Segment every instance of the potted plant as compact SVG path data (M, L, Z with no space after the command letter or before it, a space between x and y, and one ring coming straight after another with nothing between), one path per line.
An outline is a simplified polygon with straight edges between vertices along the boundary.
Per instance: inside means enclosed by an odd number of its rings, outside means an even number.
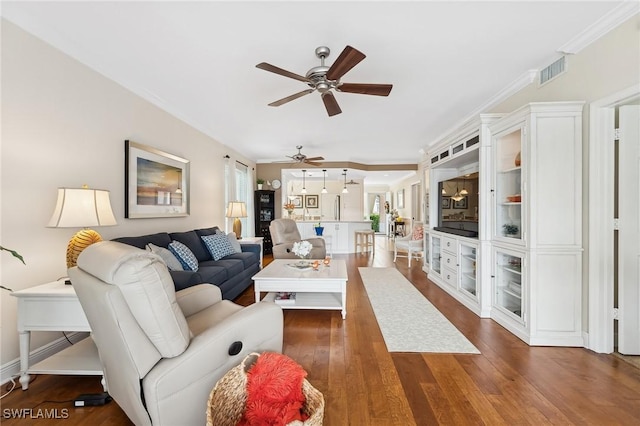
M321 224L321 222L317 222L319 223L315 224L314 228L317 236L322 236L324 228Z
M503 227L506 236L511 237L512 237L516 236L519 230L518 226L517 225L509 224L504 224Z
M256 181L258 190L262 190L263 186L263 185L265 182L265 180L260 178L257 178Z

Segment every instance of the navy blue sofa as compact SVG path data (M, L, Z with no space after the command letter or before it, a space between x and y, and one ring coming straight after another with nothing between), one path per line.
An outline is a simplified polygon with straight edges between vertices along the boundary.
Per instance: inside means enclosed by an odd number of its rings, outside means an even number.
M132 237L120 237L112 240L144 249L149 243L166 248L174 240L185 244L195 255L199 263L197 271L170 271L176 290L180 290L200 283L210 283L219 287L224 299L233 300L252 284L252 277L260 270L260 244L241 244L242 253L231 254L217 261L213 260L201 237L202 236L215 234L219 227L213 227L183 232L169 233L165 232Z

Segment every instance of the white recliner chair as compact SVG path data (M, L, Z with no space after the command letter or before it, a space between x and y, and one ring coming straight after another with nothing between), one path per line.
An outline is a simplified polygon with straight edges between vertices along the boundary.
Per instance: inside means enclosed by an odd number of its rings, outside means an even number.
M216 383L228 370L237 365L251 352L282 351L283 337L283 317L281 308L272 302L260 302L244 307L222 299L220 290L213 284L201 284L176 292L167 268L159 256L131 246L112 241L103 241L90 246L82 252L75 267L69 270L69 275L92 330L91 335L98 348L108 392L136 425L205 425L208 396Z
M271 221L269 228L273 245L272 249L273 259L294 259L299 257L291 252L294 242L303 241L296 223L293 219L282 218ZM324 259L326 256L326 247L325 240L320 237L315 238L308 238L304 240L310 242L312 246L311 252L309 257L312 259Z

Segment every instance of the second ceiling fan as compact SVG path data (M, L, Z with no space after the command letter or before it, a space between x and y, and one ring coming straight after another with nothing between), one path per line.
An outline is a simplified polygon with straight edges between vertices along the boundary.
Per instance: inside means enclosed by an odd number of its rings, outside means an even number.
M382 96L388 96L393 86L389 84L343 83L339 79L367 56L350 46L346 46L331 67L325 66L325 58L329 56L331 50L324 45L315 49L316 56L321 59L321 65L310 69L305 77L264 62L257 64L257 68L301 81L307 84L310 88L271 103L268 106L279 106L316 91L320 92L326 109L329 116L334 116L342 112L331 90L342 92Z

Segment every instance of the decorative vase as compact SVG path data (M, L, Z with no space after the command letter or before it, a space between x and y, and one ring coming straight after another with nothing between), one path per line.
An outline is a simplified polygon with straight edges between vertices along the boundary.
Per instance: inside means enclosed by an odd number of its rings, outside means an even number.
M322 236L323 234L324 227L320 227L322 226L318 227L315 227L315 231L317 236Z
M518 152L515 158L515 166L518 167L521 165L521 152Z
M287 210L288 216L290 219L292 216L293 210Z
M263 184L257 184L257 188L258 190L262 190L263 188Z

